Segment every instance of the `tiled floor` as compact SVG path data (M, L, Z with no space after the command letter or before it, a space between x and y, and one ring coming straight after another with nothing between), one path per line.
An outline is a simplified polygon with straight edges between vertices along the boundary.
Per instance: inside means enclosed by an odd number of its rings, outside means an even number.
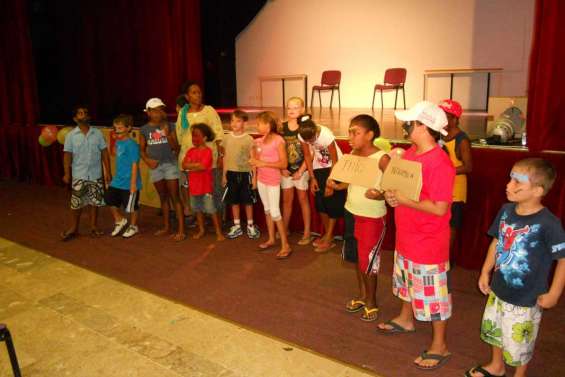
M370 376L368 374L335 361L198 311L80 268L0 238L0 322L7 324L13 336L22 373L24 377L99 376L165 377L180 376ZM4 346L0 346L0 376L11 376L10 363Z

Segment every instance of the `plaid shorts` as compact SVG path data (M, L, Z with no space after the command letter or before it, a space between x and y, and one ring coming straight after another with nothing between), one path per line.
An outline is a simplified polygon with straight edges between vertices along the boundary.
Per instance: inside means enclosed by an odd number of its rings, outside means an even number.
M515 367L527 364L532 359L535 342L537 336L542 315L542 310L539 306L529 307L521 307L506 302L497 297L492 291L488 298L481 325L481 339L491 345L502 349L505 363Z
M448 284L449 276L449 262L445 262L440 264L421 264L415 263L405 258L395 250L394 262L393 281L393 294L403 300L411 303L414 315L417 320L424 321L429 321L446 320L451 317L452 309L452 299Z
M102 177L94 181L79 179L73 179L72 184L72 188L70 208L74 210L83 208L88 205L93 206L100 207L105 205L104 198L104 183Z

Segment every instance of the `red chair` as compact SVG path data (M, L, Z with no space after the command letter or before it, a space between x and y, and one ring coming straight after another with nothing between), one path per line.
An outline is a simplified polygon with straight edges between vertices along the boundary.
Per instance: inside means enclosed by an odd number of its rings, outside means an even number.
M322 74L321 85L312 86L311 105L313 108L313 101L314 91L318 91L320 107L322 107L321 100L321 91L326 91L331 90L330 107L331 109L333 100L334 90L337 90L338 94L338 98L339 108L341 108L340 97L340 90L341 72L336 70L330 71L324 71Z
M398 91L401 88L403 96L404 109L406 109L405 95L404 84L405 86L406 76L407 72L405 68L392 68L385 71L384 83L375 85L374 90L372 104L372 109L374 109L375 92L379 89L381 96L381 111L383 108L383 91L391 90L395 90L395 103L394 108L396 111Z

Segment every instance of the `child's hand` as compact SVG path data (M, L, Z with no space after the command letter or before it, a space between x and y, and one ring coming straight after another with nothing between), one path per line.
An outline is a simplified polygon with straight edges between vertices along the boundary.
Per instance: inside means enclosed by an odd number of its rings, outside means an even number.
M327 197L332 196L334 192L334 188L329 186L327 183L324 192L324 197ZM335 186L335 183L334 184Z
M295 180L299 180L302 176L303 174L304 173L299 170L297 171L292 175L292 179Z
M537 304L544 309L549 309L553 307L558 303L559 297L558 295L554 295L550 293L546 293L539 296L538 295Z
M159 163L157 160L149 159L146 162L146 163L150 169L156 169Z
M224 174L224 176L222 176L222 178L221 184L224 188L227 184L227 178Z
M319 192L319 185L316 179L314 178L312 178L310 182L310 190L312 194L315 194L318 190Z
M70 176L69 174L65 174L62 179L65 184L70 184Z
M376 200L382 200L382 194L377 189L371 188L373 189L368 189L365 193L365 197L369 199Z
M259 168L265 166L265 163L262 161L255 158L251 158L249 161L249 162L251 166Z
M253 180L252 184L252 188L253 190L257 190L257 180Z
M287 177L291 176L290 175L290 171L286 170L288 169L285 169L281 170L281 172L282 176Z
M399 204L397 200L396 195L397 191L395 190L387 190L384 195L387 203L390 207L397 207Z
M332 179L327 179L326 184L326 188L328 187L332 189L333 190L334 190L338 187L337 186L336 182Z
M130 193L135 193L137 191L137 187L135 183L133 183L132 185L131 183L130 189Z
M478 281L478 285L479 289L483 294L488 295L491 291L489 283L489 274L487 273L481 273L481 274Z

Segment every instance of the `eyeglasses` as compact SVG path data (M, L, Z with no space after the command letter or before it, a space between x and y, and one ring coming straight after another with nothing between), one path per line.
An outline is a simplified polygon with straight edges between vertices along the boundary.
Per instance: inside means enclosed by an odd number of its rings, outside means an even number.
M403 123L402 128L406 135L410 135L414 128L416 123L415 121L411 121Z

